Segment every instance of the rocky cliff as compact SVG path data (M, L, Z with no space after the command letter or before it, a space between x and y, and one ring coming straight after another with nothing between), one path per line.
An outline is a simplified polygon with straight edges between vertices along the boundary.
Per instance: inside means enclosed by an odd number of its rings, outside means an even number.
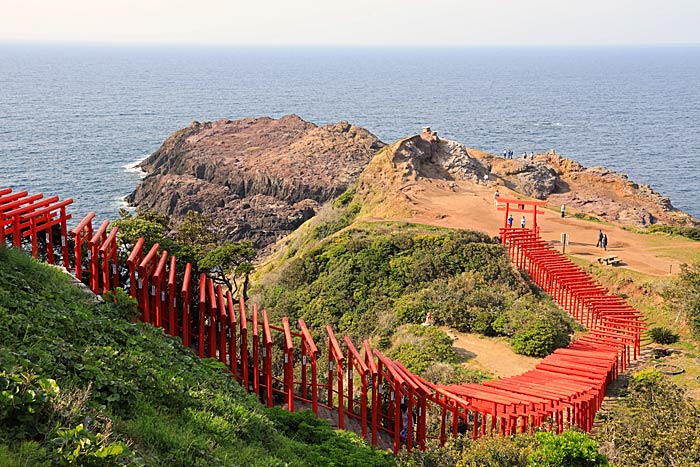
M446 180L465 180L480 183L490 167L489 184L505 186L528 197L549 200L557 209L564 203L570 212L580 212L620 224L641 227L656 224L700 226L698 221L686 213L674 208L668 198L661 195L647 185L640 185L629 180L626 175L614 172L602 167L587 168L575 161L564 158L552 152L519 159L507 159L467 147L459 143L439 138L436 133L429 131L395 142L381 151L369 165L358 181L358 193L365 202L372 206L371 213L380 217L404 216L409 211L407 189L422 178Z
M339 195L351 185L372 157L384 144L365 129L343 122L334 125L318 126L291 114L276 120L264 117L201 123L195 122L171 135L158 150L140 165L148 175L126 200L132 205L169 214L176 219L182 219L189 210L203 213L223 225L228 238L252 240L258 247L267 245L286 235L314 215L321 204Z

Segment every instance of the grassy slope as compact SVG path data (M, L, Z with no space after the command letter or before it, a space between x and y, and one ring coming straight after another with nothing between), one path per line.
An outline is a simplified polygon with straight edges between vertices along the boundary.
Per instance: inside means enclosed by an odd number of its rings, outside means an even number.
M267 410L250 396L213 360L201 360L173 338L150 326L132 323L133 303L94 305L90 297L73 286L66 275L50 267L37 264L22 254L0 247L0 463L3 467L54 465L72 460L77 465L217 466L230 465L386 465L391 463L386 453L371 450L352 434L335 431L309 413L289 414L280 409Z
M437 324L445 324L461 331L512 337L550 317L558 326L557 344L561 346L571 323L546 297L533 293L532 287L513 267L498 242L482 233L395 222L368 222L353 218L358 211L345 194L335 202L335 208L325 207L323 215L308 222L285 241L285 245L262 266L256 278L255 299L275 315L303 318L312 330L321 330L330 323L338 335L350 335L357 343L367 337L377 346L422 375L431 362L423 361L430 353L438 363L454 363L454 355L436 355L434 350L444 336L423 335L409 325L423 323L427 312L431 312Z

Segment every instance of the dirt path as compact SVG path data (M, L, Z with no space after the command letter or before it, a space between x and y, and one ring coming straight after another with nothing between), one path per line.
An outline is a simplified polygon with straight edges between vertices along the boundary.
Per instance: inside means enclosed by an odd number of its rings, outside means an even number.
M622 261L622 267L653 275L667 275L670 269L674 274L680 271L680 264L700 257L700 243L685 239L633 233L615 225L603 224L567 217L562 220L558 211L545 210L545 214L537 216L541 230L541 236L557 248L561 248L560 235L563 231L569 234L570 243L566 253L592 262L603 255L617 255ZM464 181L452 182L430 179L423 179L403 190L411 202L412 218L403 220L445 227L480 230L495 236L504 222L504 212L495 208L493 198L496 185L483 186ZM606 233L609 243L607 252L595 247L599 229ZM501 196L521 197L506 188L499 186ZM528 215L527 221L530 226L533 220ZM515 223L520 223L518 215Z
M446 327L441 327L453 340L453 347L464 362L464 367L489 372L498 377L509 377L521 374L534 368L540 359L514 354L508 342L502 339L491 338L469 333L461 333Z

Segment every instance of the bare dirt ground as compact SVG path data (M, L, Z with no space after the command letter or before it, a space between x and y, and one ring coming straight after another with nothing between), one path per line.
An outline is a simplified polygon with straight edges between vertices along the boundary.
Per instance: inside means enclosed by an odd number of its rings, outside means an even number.
M453 346L458 355L463 361L463 365L468 368L488 372L499 378L515 376L535 368L540 359L515 354L511 348L509 343L501 339L491 338L469 333L462 333L446 327L441 327L453 340Z
M557 248L561 248L561 232L569 234L569 244L566 253L578 258L593 262L600 256L617 255L622 261L621 266L644 273L658 276L681 271L679 265L700 256L700 243L680 238L671 238L640 234L624 230L620 226L580 220L569 216L562 219L558 210L559 206L553 206L554 210L544 209L544 214L538 216L538 223L541 228L541 236ZM505 213L496 209L493 198L494 192L498 187L501 197L522 198L518 194L492 182L487 186L464 181L450 182L432 179L422 179L402 190L410 202L412 218L402 220L444 227L480 230L496 236L499 228L504 226ZM595 246L600 228L608 236L608 252ZM514 225L519 225L521 215L516 213ZM527 227L532 226L532 217L527 215Z

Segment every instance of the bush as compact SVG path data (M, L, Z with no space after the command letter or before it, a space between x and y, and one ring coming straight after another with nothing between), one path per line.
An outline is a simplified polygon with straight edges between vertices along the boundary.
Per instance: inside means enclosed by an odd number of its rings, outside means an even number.
M528 456L528 467L596 467L609 465L606 457L598 452L598 444L583 433L567 430L558 435L548 432L541 432L536 434L538 445L534 451Z
M601 425L598 437L612 463L618 467L634 467L642 465L649 467L683 466L694 467L700 466L700 411L685 395L683 390L654 370L636 372L630 380L626 396L618 401Z
M553 352L557 347L558 332L556 328L546 323L537 323L518 332L512 340L512 346L514 351L519 354L528 356L541 358L546 356Z
M660 344L673 344L679 340L679 335L672 332L669 328L663 327L655 327L650 330L650 336L653 342Z
M450 441L443 447L431 445L426 452L415 451L408 453L403 450L397 458L396 466L405 467L533 467L597 467L609 465L606 457L598 452L598 445L584 433L573 431L565 431L559 435L547 432L540 432L535 437L526 435L482 437L474 440L466 436Z
M579 326L568 315L548 301L543 300L533 294L528 294L519 298L500 316L495 320L492 326L495 332L501 335L512 337L511 343L515 352L524 355L542 357L547 355L556 349L568 346L570 342L570 335L575 328Z
M651 233L663 233L668 235L685 237L696 241L700 241L700 228L696 227L680 226L656 225L650 225L646 230L646 232Z
M52 398L58 394L59 390L55 380L50 378L40 377L30 372L15 368L8 371L0 371L0 418L5 428L13 438L31 437L47 432L49 428L48 423Z
M432 326L410 325L399 329L394 338L394 345L389 351L387 356L402 363L408 370L421 375L434 363L454 363L457 355L452 347L452 339L443 331Z
M678 313L683 315L688 323L692 334L696 339L700 339L700 261L690 265L685 264L681 266L681 272L672 285L666 292L665 296L669 301L673 313Z

